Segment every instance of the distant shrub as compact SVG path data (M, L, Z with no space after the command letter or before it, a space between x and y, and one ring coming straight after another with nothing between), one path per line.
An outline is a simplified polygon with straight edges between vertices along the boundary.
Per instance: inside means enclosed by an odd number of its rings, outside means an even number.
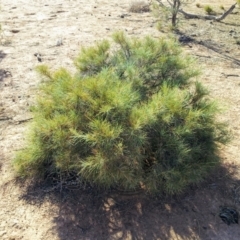
M208 15L214 14L214 10L213 9L210 5L206 5L205 7L204 5L204 9L207 14L210 14Z
M128 190L141 188L151 193L165 192L173 194L183 191L188 185L201 181L213 167L219 163L218 150L220 143L226 143L228 135L223 124L217 122L216 115L219 111L215 103L208 99L208 93L200 83L191 84L191 79L199 74L194 67L191 59L183 54L177 43L172 40L156 39L149 37L142 39L129 39L122 33L116 33L113 38L115 43L113 48L109 42L105 40L92 47L84 48L74 62L78 72L74 75L62 68L52 74L46 66L41 66L37 69L46 79L41 85L41 92L37 99L37 103L32 109L34 117L31 131L26 147L17 154L14 164L19 174L26 176L36 176L45 177L51 174L57 173L63 176L69 173L76 173L80 179L106 188L119 187Z
M129 10L130 12L137 13L149 12L150 11L150 7L149 4L144 1L135 1L131 2Z
M222 5L220 5L220 9L224 11L225 11L225 7Z

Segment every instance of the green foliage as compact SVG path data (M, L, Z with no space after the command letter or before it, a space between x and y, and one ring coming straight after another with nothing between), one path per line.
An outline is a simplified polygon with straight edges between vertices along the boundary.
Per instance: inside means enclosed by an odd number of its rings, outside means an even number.
M205 12L210 15L214 13L213 8L209 5L205 5L204 8Z
M103 187L108 188L117 186L126 189L135 189L141 187L151 193L158 193L164 191L170 194L180 193L190 184L197 183L203 179L212 167L219 163L218 151L219 143L226 143L228 135L223 124L217 122L215 117L219 110L213 102L208 99L208 93L200 83L191 84L191 79L197 75L191 60L182 53L180 48L173 40L155 39L146 36L143 40L135 39L129 39L122 33L117 33L113 36L114 48L108 41L104 40L93 47L83 48L80 54L75 61L77 72L74 76L62 68L52 74L46 66L41 66L37 69L46 79L41 85L41 93L38 97L36 105L32 108L34 119L26 148L19 152L15 159L14 164L19 174L27 176L45 176L56 173L64 174L74 172L82 179Z
M220 5L220 9L224 11L225 11L225 7L222 5Z
M170 86L180 86L187 85L190 78L199 74L196 68L188 68L192 61L192 59L183 54L177 43L172 40L168 41L162 39L156 40L147 36L142 40L135 39L129 40L125 37L123 33L118 33L112 37L117 45L112 55L109 52L109 44L107 41L103 41L95 47L83 48L80 54L75 61L76 66L82 76L92 76L97 74L106 69L111 69L120 79L132 82L134 89L140 92L143 98L154 92L157 92L163 83L167 81Z
M158 17L160 16L160 20L161 18L162 20L163 16L168 20L171 19L171 22L172 30L176 30L177 29L178 21L178 13L181 7L188 4L193 3L194 0L170 0L166 2L167 1L159 0L154 0L150 2L152 6L151 9L152 9L155 16Z

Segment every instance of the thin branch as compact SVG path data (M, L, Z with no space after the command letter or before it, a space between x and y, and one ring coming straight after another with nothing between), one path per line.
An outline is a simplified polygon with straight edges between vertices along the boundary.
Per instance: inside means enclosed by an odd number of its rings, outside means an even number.
M235 8L237 4L236 2L235 4L234 4L225 12L220 16L218 17L214 16L210 16L206 15L205 16L201 15L191 14L186 12L181 9L179 9L179 12L183 14L186 17L184 18L193 19L193 18L209 20L220 21L227 17Z
M167 7L161 2L163 1L160 0L156 0L159 4L161 6L165 8Z
M172 3L171 4L170 0L167 0L167 1L171 7L174 7ZM175 0L174 3L175 5ZM158 0L158 2L159 2L159 1Z

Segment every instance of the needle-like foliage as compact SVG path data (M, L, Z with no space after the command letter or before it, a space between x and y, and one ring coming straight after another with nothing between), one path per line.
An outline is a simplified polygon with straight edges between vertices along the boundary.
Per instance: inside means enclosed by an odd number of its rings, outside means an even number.
M117 186L127 190L141 187L151 193L166 192L172 194L179 193L189 185L201 181L214 166L219 163L218 149L220 143L225 143L228 138L225 126L216 120L216 115L219 111L215 103L208 99L208 93L200 83L191 84L191 79L197 75L190 58L184 55L179 47L174 41L147 37L141 40L137 39L129 39L122 33L118 33L113 36L114 48L105 40L90 48L83 48L75 63L77 70L77 74L71 74L63 68L51 74L46 66L39 66L38 71L47 79L41 84L40 93L36 104L32 109L34 118L26 148L20 151L15 158L14 165L20 174L28 176L40 176L45 177L51 174L77 173L80 179L108 188Z

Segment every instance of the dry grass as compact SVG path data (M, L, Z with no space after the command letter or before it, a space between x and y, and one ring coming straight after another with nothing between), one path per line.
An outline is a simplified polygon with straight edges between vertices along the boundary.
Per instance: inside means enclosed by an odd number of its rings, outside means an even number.
M150 4L149 4L144 1L135 1L131 3L129 10L130 12L137 13L149 12L150 10Z

